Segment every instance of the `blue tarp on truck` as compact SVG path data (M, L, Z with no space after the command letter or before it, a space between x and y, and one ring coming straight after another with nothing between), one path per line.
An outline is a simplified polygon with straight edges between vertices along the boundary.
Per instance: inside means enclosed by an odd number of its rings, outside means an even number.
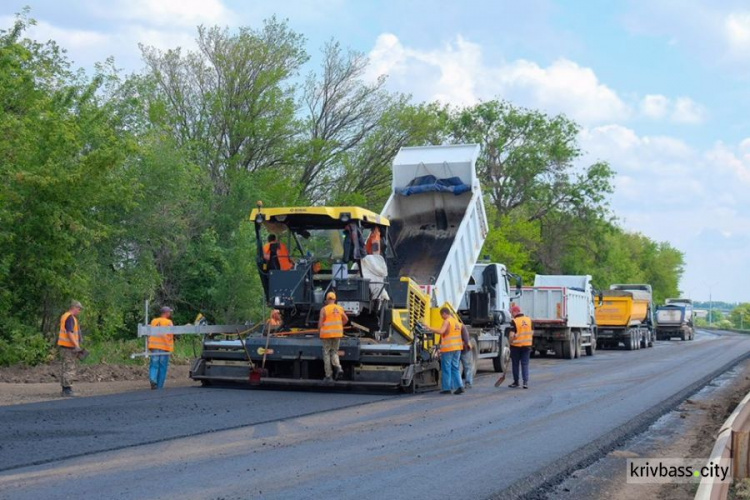
M462 194L471 190L470 186L463 183L459 177L454 177L439 179L432 175L426 175L414 179L404 188L396 189L397 193L404 196L432 192L447 192L456 195Z

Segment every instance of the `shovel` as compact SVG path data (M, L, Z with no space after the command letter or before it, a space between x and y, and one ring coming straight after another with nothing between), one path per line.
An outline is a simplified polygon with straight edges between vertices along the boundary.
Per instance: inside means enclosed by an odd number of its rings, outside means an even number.
M266 342L265 347L263 353L262 363L260 368L253 366L252 370L250 374L250 381L251 385L260 385L262 377L268 377L268 372L265 368L265 363L269 345L270 341L270 329L266 327L268 327L268 322L264 326L263 330L266 337ZM249 352L248 355L249 358Z
M505 380L506 378L506 376L504 372L497 380L494 385L496 387L500 387Z

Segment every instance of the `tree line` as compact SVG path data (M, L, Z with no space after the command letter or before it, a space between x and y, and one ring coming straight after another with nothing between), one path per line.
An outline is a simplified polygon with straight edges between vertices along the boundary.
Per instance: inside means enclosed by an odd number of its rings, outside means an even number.
M401 146L473 142L483 147L479 165L491 227L483 253L531 281L535 273L592 274L599 288L615 282L651 282L658 300L678 294L678 282L683 269L683 254L668 244L622 230L609 204L615 174L605 160L582 166L577 124L563 115L550 115L497 99L463 107L420 101L387 89L385 77L372 81L366 78L367 58L332 39L322 47L320 67L310 69L307 41L284 21L272 17L259 26L235 29L198 27L195 50L140 48L145 66L135 74L123 75L111 59L98 64L92 73L77 69L55 41L40 42L24 36L32 21L26 12L0 34L0 163L4 182L0 183L0 364L43 362L56 333L58 317L72 297L85 303L83 322L88 335L100 339L131 338L142 315L143 300L175 306L177 322L187 322L200 310L217 323L260 318L263 297L255 265L254 234L247 215L258 199L267 205L352 204L379 211L389 194L391 161Z

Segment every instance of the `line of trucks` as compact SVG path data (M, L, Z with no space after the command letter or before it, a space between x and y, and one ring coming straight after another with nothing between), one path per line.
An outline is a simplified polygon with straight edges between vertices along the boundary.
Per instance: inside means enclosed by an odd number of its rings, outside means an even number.
M628 350L651 346L655 338L692 338L692 304L676 298L654 311L651 286L619 284L597 293L590 277L537 275L533 286L523 287L520 277L510 272L504 264L479 259L489 229L476 167L479 145L403 147L393 161L392 192L380 214L358 207L330 207L324 206L265 208L261 204L249 215L256 231L256 261L268 308L280 310L284 322L272 331L261 324L256 328L228 325L165 327L139 325L138 336L193 333L203 335L202 351L191 367L190 377L207 385L217 382L248 382L251 372L262 366L261 385L306 387L323 385L322 345L316 328L326 293L333 290L351 320L340 345L339 357L345 374L335 386L375 386L417 391L436 389L439 381L439 363L435 348L440 340L425 327L441 325L440 308L449 307L469 330L474 371L480 359L491 359L494 371L505 372L510 366L509 328L511 303L517 303L534 323L534 354L572 359L623 343ZM271 233L286 247L293 265L283 269L270 265L264 242ZM366 234L377 229L381 235L380 254L366 252Z

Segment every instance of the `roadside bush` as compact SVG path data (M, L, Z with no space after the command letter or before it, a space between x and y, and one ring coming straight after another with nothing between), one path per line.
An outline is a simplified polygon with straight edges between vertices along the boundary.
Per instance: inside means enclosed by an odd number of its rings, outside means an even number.
M730 320L725 319L715 323L715 324L717 328L726 330L735 328L734 327L734 326Z
M49 346L49 342L44 338L43 334L34 328L14 322L10 322L0 326L2 333L0 336L0 366L4 366L16 364L34 365L48 361L52 358L52 352Z

